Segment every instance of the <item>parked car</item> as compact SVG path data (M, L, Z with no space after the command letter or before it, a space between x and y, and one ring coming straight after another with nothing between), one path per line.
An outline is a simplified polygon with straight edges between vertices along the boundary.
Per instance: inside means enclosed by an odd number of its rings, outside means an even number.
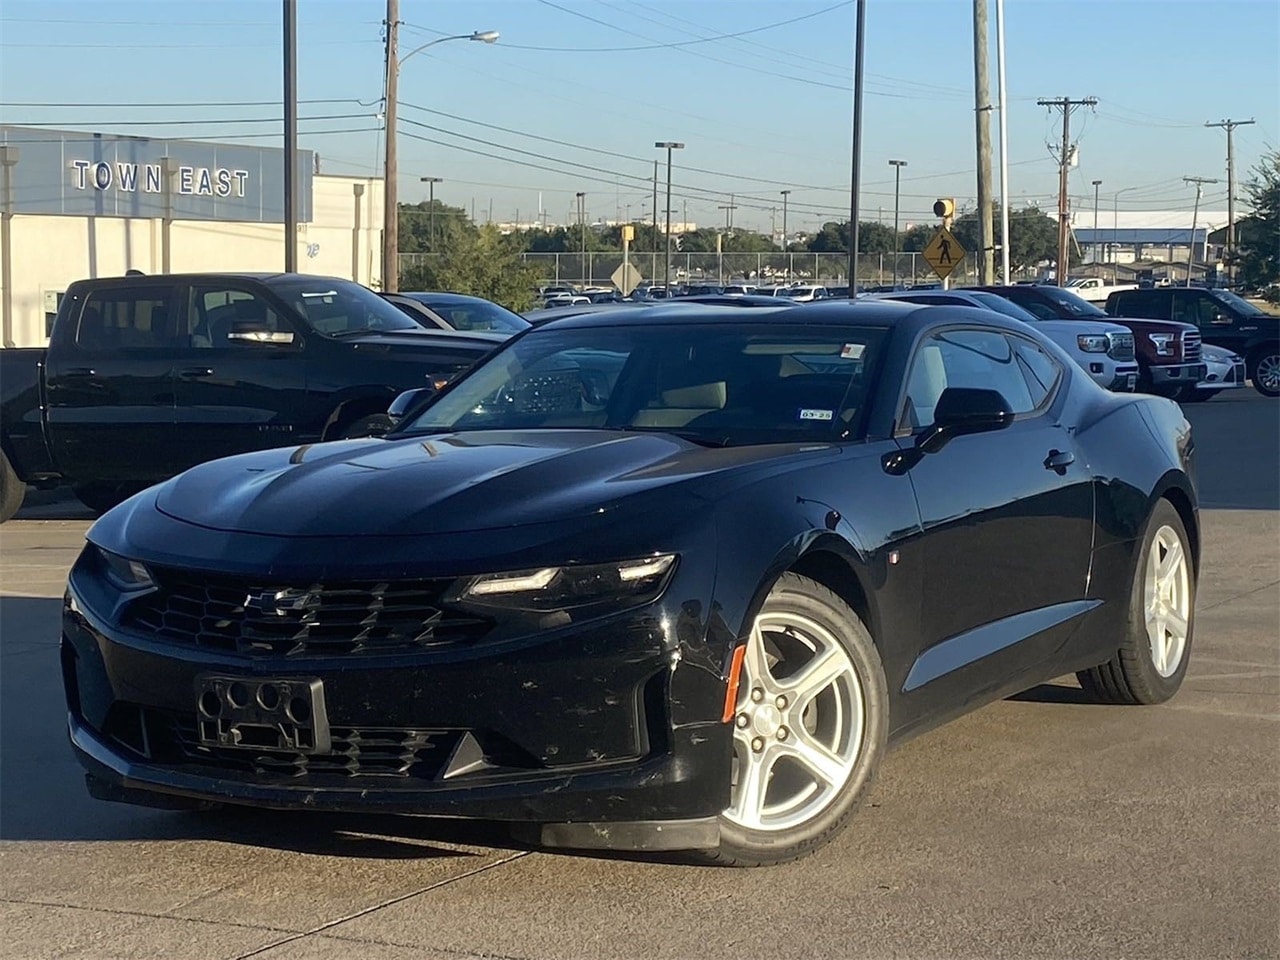
M682 298L694 296L723 295L725 292L725 287L717 284L695 283L693 284L686 284L677 295Z
M1205 377L1193 387L1183 389L1175 398L1180 402L1205 402L1225 390L1244 388L1246 381L1246 365L1243 358L1227 349L1204 343L1202 355L1207 369Z
M729 284L724 287L723 293L727 295L749 295L754 293L756 289L755 285L743 284Z
M1106 301L1111 294L1120 291L1134 290L1138 289L1138 283L1116 284L1107 283L1104 279L1096 277L1077 277L1069 280L1066 287L1086 301L1100 304Z
M10 519L20 506L28 484L50 486L67 481L85 505L101 512L141 489L206 460L258 449L361 435L389 427L386 408L403 389L448 381L506 339L504 334L426 331L372 291L346 280L288 274L192 274L106 278L78 281L68 288L55 319L48 349L0 349L0 521Z
M831 298L825 286L807 284L791 286L780 295L799 302L810 302Z
M1112 316L1066 289L1047 284L1000 286L970 288L996 293L1042 319L1096 322L1113 322L1128 328L1133 333L1139 372L1137 390L1175 398L1184 387L1191 387L1203 380L1207 370L1201 355L1201 338L1198 330L1189 324L1155 320Z
M558 293L545 297L543 305L547 307L566 306L571 305L592 303L591 298L585 295L578 294Z
M1135 358L1134 336L1127 328L1108 322L1090 323L1079 321L1043 320L1012 302L994 293L979 290L956 289L931 291L913 291L876 295L874 299L934 305L967 306L994 311L1034 326L1056 343L1098 384L1108 390L1132 392L1136 387L1139 368Z
M1259 392L1270 397L1280 396L1280 317L1269 314L1230 291L1219 289L1167 287L1161 288L1116 292L1107 299L1106 309L1109 314L1122 313L1126 316L1183 322L1197 327L1204 342L1233 351L1245 358L1248 377Z
M386 299L427 329L498 332L510 335L528 328L529 324L517 314L491 301L477 297L447 292L419 291L380 294Z
M791 287L784 285L766 285L757 287L753 292L755 296L762 296L782 298L787 296L787 292Z
M410 415L387 437L261 451L203 465L134 497L96 523L69 577L61 643L70 739L94 797L171 807L224 803L291 809L397 812L511 822L523 840L576 848L689 849L726 865L770 864L805 855L837 835L867 796L889 746L983 704L1075 671L1087 697L1107 703L1158 704L1176 693L1190 663L1200 540L1190 427L1172 401L1103 391L1037 329L988 311L845 301L780 312L687 306L628 309L554 321L520 336Z

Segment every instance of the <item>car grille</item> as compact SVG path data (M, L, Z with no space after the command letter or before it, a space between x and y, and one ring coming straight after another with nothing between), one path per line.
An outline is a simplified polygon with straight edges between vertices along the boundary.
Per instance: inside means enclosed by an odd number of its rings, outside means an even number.
M1191 331L1184 331L1182 334L1182 340L1183 360L1189 362L1195 362L1200 360L1202 355L1202 340L1199 332Z
M1132 361L1135 357L1135 342L1133 333L1108 333L1110 347L1107 355L1116 361Z
M384 727L330 727L331 750L321 754L308 754L286 749L249 749L211 746L200 743L195 716L147 710L152 755L161 760L199 764L219 769L287 779L330 776L345 778L368 777L434 779L446 763L462 734L458 731Z
M476 642L492 627L492 621L450 609L441 599L452 584L452 579L372 582L285 583L155 568L151 570L159 589L132 602L125 613L125 625L167 641L254 656L303 655L337 655L417 649Z

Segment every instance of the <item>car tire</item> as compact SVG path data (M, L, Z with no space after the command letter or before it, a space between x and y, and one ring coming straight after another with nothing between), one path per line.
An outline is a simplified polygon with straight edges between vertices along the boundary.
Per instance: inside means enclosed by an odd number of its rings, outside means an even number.
M394 426L394 422L390 416L385 413L379 413L360 418L344 428L341 434L341 439L352 439L383 436Z
M1249 377L1255 389L1264 396L1275 397L1280 396L1280 348L1275 344L1255 350L1250 356L1248 365Z
M26 490L26 484L18 477L6 455L0 450L0 523L8 522L20 509L25 498Z
M82 504L99 516L105 513L127 499L133 493L121 486L107 483L87 483L73 486L72 491Z
M725 866L758 866L796 860L828 842L845 827L870 789L885 748L888 726L888 695L880 656L867 628L843 600L831 590L808 578L787 572L774 585L753 624L743 659L734 721L734 755L730 805L720 816L720 846L704 858Z
M1125 638L1114 657L1102 664L1076 674L1082 687L1096 702L1111 704L1157 704L1168 700L1178 691L1187 670L1194 631L1194 609L1197 578L1186 529L1178 513L1167 499L1159 499L1146 525L1131 588Z

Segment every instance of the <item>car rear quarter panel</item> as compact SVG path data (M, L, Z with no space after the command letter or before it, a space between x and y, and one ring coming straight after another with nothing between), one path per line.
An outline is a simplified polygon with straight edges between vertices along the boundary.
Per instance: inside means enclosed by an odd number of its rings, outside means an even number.
M42 378L45 350L41 348L7 348L0 351L0 439L5 454L20 478L27 481L33 474L52 471L52 465L43 430Z

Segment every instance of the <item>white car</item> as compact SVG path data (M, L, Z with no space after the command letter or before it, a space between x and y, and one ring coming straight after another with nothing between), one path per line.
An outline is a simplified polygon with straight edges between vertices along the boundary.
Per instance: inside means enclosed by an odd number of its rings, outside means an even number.
M1206 377L1193 387L1183 388L1179 393L1176 399L1182 402L1203 402L1209 400L1218 393L1229 389L1244 388L1246 377L1245 359L1228 349L1208 344L1202 344L1202 361L1207 365Z
M581 294L558 293L546 298L543 305L546 308L583 304L592 302L590 298Z
M827 287L815 285L798 285L785 290L781 295L798 302L810 302L831 298Z

